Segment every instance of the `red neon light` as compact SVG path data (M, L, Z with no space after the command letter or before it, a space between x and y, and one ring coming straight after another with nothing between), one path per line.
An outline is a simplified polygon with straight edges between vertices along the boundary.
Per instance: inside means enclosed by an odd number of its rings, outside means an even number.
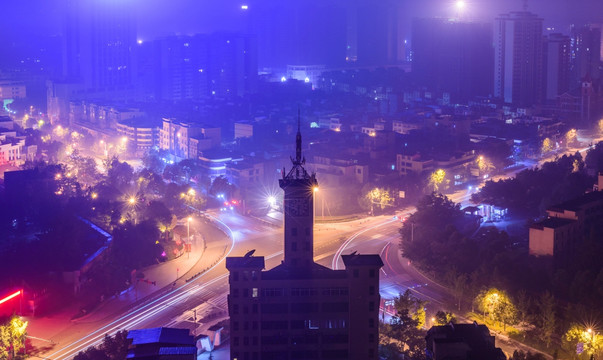
M4 303L4 302L8 301L13 298L19 296L21 294L22 290L20 290L8 296L3 299L0 300L0 304Z

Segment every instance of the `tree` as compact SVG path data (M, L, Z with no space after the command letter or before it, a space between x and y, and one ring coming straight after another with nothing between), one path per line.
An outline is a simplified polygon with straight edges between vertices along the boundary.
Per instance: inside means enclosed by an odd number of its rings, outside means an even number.
M603 347L603 336L595 331L595 329L585 327L574 323L570 327L564 335L563 339L568 343L572 349L576 349L578 343L581 343L583 348L584 352L592 356L598 353Z
M522 288L518 293L515 301L517 305L518 320L522 323L528 321L529 314L531 305L531 298L527 294L527 292Z
M456 318L453 313L442 311L441 310L436 313L435 318L435 323L434 325L442 326L451 323L456 323Z
M451 286L457 302L458 310L459 311L461 310L461 306L464 294L467 288L468 276L464 274L459 273L456 268L452 268L446 275L446 282Z
M556 322L555 310L556 302L554 296L547 291L541 295L538 305L539 310L538 317L538 322L539 334L542 341L546 344L547 348L549 347L555 330Z
M6 324L0 326L0 358L5 359L10 357L14 359L16 354L22 349L24 348L26 339L28 322L22 320L19 316L13 315Z
M436 192L440 191L440 188L444 182L446 177L446 173L443 169L439 169L435 171L430 175L429 183L432 188Z
M425 324L424 311L424 307L426 302L415 297L411 293L409 289L404 293L394 299L394 306L397 314L393 316L389 324L382 324L382 331L379 332L384 336L380 342L383 350L390 350L394 349L398 352L413 359L425 359L424 349L425 343L424 337L425 332L421 323Z
M483 291L477 296L477 303L485 318L487 313L491 319L502 322L505 329L507 324L512 324L515 318L516 310L509 297L505 292L495 288L491 288Z
M547 138L544 139L541 146L541 152L543 155L553 150L553 145L551 139L547 137Z
M126 192L133 177L133 169L128 163L124 162L120 162L117 157L113 157L109 165L108 170L108 175L109 183L117 189L123 192Z

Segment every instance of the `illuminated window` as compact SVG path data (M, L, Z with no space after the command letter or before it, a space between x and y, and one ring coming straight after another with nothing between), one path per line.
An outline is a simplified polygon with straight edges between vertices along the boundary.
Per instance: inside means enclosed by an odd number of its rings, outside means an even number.
M252 296L253 298L257 298L258 296L258 288L253 288L252 291Z

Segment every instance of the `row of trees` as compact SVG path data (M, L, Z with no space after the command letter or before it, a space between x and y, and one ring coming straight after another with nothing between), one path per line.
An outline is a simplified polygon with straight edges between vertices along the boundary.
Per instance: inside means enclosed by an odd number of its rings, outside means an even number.
M548 207L553 205L582 195L587 189L592 187L594 180L587 172L581 155L577 152L575 155L562 157L553 162L547 162L541 168L527 169L520 172L513 178L497 181L488 181L478 193L472 195L471 202L489 204L507 208L515 215L533 218L543 215Z
M526 329L525 335L538 340L546 347L561 345L559 340L576 319L587 318L603 318L600 301L603 288L603 265L599 255L603 252L603 245L600 240L603 233L603 224L595 225L587 239L579 244L573 259L567 267L551 272L546 259L530 257L524 247L516 245L518 241L510 238L506 233L491 227L480 230L473 237L470 229L462 231L465 215L460 211L458 206L442 195L432 194L419 202L416 212L406 222L401 230L401 249L404 256L410 260L419 268L449 286L453 293L459 310L463 304L476 307L493 320L500 322L503 326L519 323ZM498 294L500 301L493 302L494 294ZM483 299L489 299L490 305L484 305ZM498 289L484 290L493 286Z

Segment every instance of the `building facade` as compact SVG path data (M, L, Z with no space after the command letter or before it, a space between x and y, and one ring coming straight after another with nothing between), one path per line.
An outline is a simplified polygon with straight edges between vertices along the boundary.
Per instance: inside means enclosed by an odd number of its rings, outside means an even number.
M378 359L379 270L383 263L378 255L342 255L346 270L332 270L314 262L313 241L313 224L314 188L319 185L314 174L309 174L304 167L305 160L301 153L301 135L298 129L296 141L296 153L291 170L285 174L284 170L279 185L284 191L284 238L284 259L281 264L266 271L263 256L253 256L253 250L242 257L228 257L226 265L229 272L230 293L228 298L231 332L231 347L230 358L234 360L307 359Z
M555 100L560 95L570 90L570 64L571 56L570 37L558 33L554 33L546 37L544 45L545 77L545 96L546 100Z
M501 99L506 103L522 106L528 106L541 102L543 95L543 63L542 59L543 43L543 20L533 13L523 11L500 15L495 21L494 32L495 55L494 60L494 96Z
M429 18L425 19L414 19L412 25L412 46L413 52L412 73L418 82L432 91L450 93L453 101L466 101L475 96L487 96L492 93L493 63L494 51L492 45L492 29L490 24L439 18Z
M218 147L221 143L221 132L220 128L210 127L206 127L189 122L180 122L174 119L164 118L162 127L160 130L160 149L167 150L174 156L181 159L198 159L201 151Z

